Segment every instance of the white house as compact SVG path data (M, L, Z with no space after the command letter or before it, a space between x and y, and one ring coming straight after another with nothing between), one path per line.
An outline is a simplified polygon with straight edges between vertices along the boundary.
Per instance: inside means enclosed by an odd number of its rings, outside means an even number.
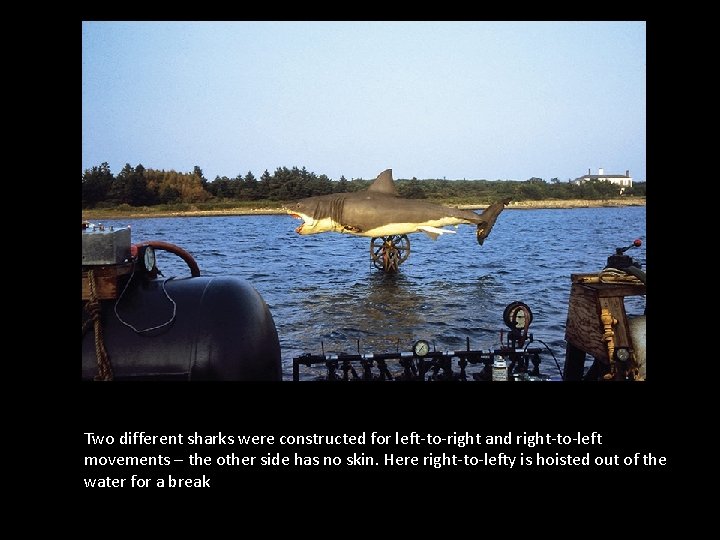
M592 175L589 168L587 174L576 179L572 182L579 184L591 180L605 181L622 186L621 193L628 187L632 187L632 178L629 174L629 170L625 170L625 175L605 174L603 168L598 168L598 174Z

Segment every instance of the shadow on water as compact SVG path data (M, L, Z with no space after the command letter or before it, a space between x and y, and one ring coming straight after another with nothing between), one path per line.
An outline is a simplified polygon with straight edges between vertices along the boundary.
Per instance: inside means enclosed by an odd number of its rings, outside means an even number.
M498 279L489 275L455 283L451 278L436 279L403 274L385 274L374 269L350 282L330 288L315 288L312 292L305 288L301 306L302 312L318 314L308 321L297 321L296 326L286 329L298 339L302 333L305 343L314 337L315 347L301 352L319 353L361 352L389 352L408 350L414 341L421 338L429 340L439 351L465 347L468 336L479 347L479 341L491 341L498 328L487 328L484 321L488 311L502 313L502 307L497 302Z
M353 279L343 282L336 279L330 284L316 286L312 288L304 287L298 292L304 295L298 299L301 311L312 316L304 320L298 320L287 328L289 335L298 338L303 334L303 343L314 345L309 351L306 347L302 352L357 352L358 340L362 353L380 349L388 351L406 347L413 338L417 328L424 326L423 296L418 294L410 279L401 274L389 275L369 270L361 275L355 275Z

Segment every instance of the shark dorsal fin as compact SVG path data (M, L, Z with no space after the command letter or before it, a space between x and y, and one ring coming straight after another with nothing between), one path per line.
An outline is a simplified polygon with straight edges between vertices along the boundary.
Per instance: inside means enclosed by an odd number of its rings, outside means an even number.
M368 191L389 195L398 196L399 194L395 186L392 176L392 169L387 169L379 174L375 180L368 189Z

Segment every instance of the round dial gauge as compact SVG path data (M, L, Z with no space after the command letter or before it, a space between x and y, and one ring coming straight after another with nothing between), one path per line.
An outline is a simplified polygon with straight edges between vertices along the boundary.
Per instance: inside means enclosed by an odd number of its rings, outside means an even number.
M533 317L531 310L525 303L515 301L508 305L505 309L503 315L503 319L506 325L513 330L527 328L532 321Z
M427 341L423 340L418 340L413 346L413 353L417 356L421 357L427 355L430 350L430 345Z
M616 350L616 357L618 361L624 362L628 361L630 357L630 351L626 348L619 348L617 349Z
M149 272L152 271L156 264L156 257L154 248L150 246L145 246L142 259L145 270Z

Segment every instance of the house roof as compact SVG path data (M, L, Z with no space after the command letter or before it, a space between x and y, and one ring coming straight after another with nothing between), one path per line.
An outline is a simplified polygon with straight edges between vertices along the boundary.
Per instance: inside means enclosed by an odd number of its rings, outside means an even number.
M595 179L602 178L631 178L631 177L624 175L618 175L608 174L606 175L583 175L581 178Z

